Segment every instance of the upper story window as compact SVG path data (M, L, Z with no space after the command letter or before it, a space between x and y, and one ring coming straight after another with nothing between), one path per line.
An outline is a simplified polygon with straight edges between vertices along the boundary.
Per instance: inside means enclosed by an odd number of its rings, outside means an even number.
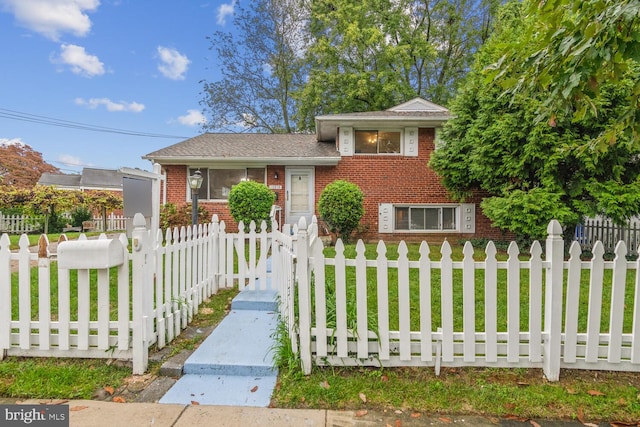
M196 169L189 169L189 175L192 175L196 170L200 170L201 174L203 178L203 182L198 194L199 200L227 200L232 186L244 180L248 180L265 183L266 172L266 168L245 168L223 169Z
M355 130L355 154L397 154L401 153L402 132L399 130Z

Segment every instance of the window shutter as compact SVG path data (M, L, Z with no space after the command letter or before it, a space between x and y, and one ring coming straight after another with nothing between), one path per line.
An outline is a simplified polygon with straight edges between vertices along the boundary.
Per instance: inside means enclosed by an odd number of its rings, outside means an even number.
M354 133L352 127L340 127L340 141L339 139L340 146L340 152L342 156L353 156L354 150Z
M414 157L418 156L418 128L405 128L404 133L404 155L407 156Z
M379 228L378 233L393 233L393 204L387 204L381 203L383 204L379 204Z
M461 204L461 233L475 233L475 204Z

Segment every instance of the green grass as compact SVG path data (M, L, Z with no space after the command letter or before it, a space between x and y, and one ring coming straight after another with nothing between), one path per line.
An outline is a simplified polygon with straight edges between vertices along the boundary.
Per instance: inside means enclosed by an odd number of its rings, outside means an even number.
M10 357L0 363L0 396L13 398L64 399L90 399L96 390L105 387L119 387L127 376L131 375L131 369L108 364L103 360L40 358L22 358Z
M637 374L583 371L564 371L560 381L552 383L545 381L541 371L536 369L503 369L477 368L443 369L440 376L435 376L433 369L425 368L396 368L390 369L330 367L314 367L312 374L308 377L295 370L285 368L280 370L279 381L273 396L273 406L285 408L347 409L354 410L365 409L392 412L396 410L434 414L471 414L495 417L509 417L545 419L581 419L594 422L601 420L635 422L640 418L640 398L638 394L640 380ZM366 403L361 400L360 393L366 395Z
M10 250L14 251L19 249L19 241L22 235L18 234L9 234L10 244ZM29 246L37 246L40 238L42 234L26 234L29 241ZM62 234L63 233L51 233L47 235L47 237L50 243L57 242ZM68 240L77 240L77 239L81 233L77 232L68 232L63 234L65 234ZM93 236L97 236L101 234L101 232L88 232L84 233L87 237Z
M106 359L80 359L9 357L0 362L0 397L11 398L60 399L91 399L97 390L109 387L117 389L123 385L127 377L131 376L131 368L107 363ZM223 289L200 305L199 310L190 323L191 328L215 325L226 315L230 301L238 291L234 289ZM203 334L199 334L192 338L187 338L181 335L169 344L170 350L168 357L184 349L194 349L204 338ZM161 363L150 364L149 372L157 373Z
M498 331L507 331L507 270L498 269L496 310ZM476 269L475 274L475 323L477 332L483 332L485 327L485 274L483 269ZM388 268L389 326L391 330L399 330L398 282L398 269ZM367 268L367 303L370 330L377 330L378 282L375 268ZM439 269L432 269L431 278L431 291L432 331L441 326L441 277ZM454 330L462 330L464 314L462 284L462 271L454 268L453 273L454 288L453 309ZM520 330L525 331L529 330L529 269L520 269ZM578 318L578 333L587 332L590 270L582 270L579 300L581 307ZM411 330L419 330L420 313L419 306L419 282L417 269L410 269L409 276L410 284L410 310ZM635 270L628 270L623 322L623 333L632 333ZM335 271L333 266L325 267L328 321L328 328L335 328ZM601 310L601 332L609 331L612 270L604 270L604 280ZM350 325L355 325L356 311L355 267L346 267L347 318ZM420 258L419 245L410 244L408 255L409 260L416 261ZM390 260L396 260L398 256L398 245L388 244L386 256ZM452 260L459 261L463 260L462 245L452 245ZM366 259L372 260L377 258L376 245L369 244L365 246ZM485 247L474 247L474 261L485 261ZM441 260L440 247L431 246L430 260L437 261ZM346 245L344 254L346 258L356 258L355 245ZM496 257L498 261L506 261L508 256L504 249L499 250ZM329 258L335 257L335 247L325 249L325 256ZM529 259L529 253L521 249L520 260L525 261ZM542 278L542 295L544 295L544 272Z
M273 397L274 406L294 408L367 409L386 411L402 410L438 414L473 414L497 417L516 416L522 418L549 418L595 420L637 421L640 417L640 376L636 373L618 373L563 369L559 382L547 382L540 369L443 368L440 376L436 376L433 368L314 367L310 376L302 375L297 365L281 364L279 382ZM376 331L377 289L375 269L367 269L367 281L369 329ZM476 305L476 331L482 331L484 327L484 272L477 269L475 283ZM498 328L505 331L507 322L506 297L506 272L498 270ZM397 272L389 268L390 329L398 328ZM355 326L355 268L347 267L347 314L349 327ZM438 270L432 270L432 331L440 325L440 275ZM586 324L589 284L589 271L584 271L581 277L579 331L586 332ZM454 274L454 328L461 331L463 314L460 271ZM528 331L528 305L529 294L528 271L521 271L521 330ZM627 278L627 291L625 303L624 332L631 332L632 323L634 271L630 271ZM326 268L328 304L328 327L335 325L334 275L332 265ZM417 271L410 274L412 330L419 330ZM602 304L601 331L608 331L610 306L606 302ZM611 270L605 270L603 301L608 301L611 293ZM397 245L387 245L387 258L397 260ZM409 245L409 260L419 259L418 245ZM456 261L462 260L462 246L454 245L452 258ZM366 245L367 259L376 259L376 245ZM485 257L484 246L475 248L474 260L482 261ZM345 257L355 258L355 245L345 247ZM431 246L432 260L440 260L439 247ZM499 262L507 259L507 253L501 249L497 256ZM324 252L327 257L335 256L335 248L329 248ZM280 341L282 354L287 354L286 341ZM525 261L529 254L521 252L520 259ZM360 393L366 395L366 403L361 400Z

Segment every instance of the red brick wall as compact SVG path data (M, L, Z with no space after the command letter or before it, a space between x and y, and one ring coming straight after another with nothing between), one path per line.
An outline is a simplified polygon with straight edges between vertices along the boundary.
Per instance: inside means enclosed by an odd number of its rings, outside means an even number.
M449 197L438 176L427 165L434 148L434 129L419 129L419 157L410 157L395 155L356 155L349 157L343 157L337 166L316 166L315 171L315 193L316 207L322 191L326 185L337 179L345 179L358 185L365 194L365 214L361 223L367 231L359 237L369 240L383 239L387 241L400 240L417 241L425 240L431 243L440 243L446 238L457 241L472 238L511 239L512 235L505 235L498 229L491 227L490 221L483 215L479 206L482 197L476 196L464 202L476 204L475 234L445 233L410 233L378 234L378 203L413 203L417 204L434 203L456 203ZM187 168L183 165L163 167L167 177L167 201L181 205L187 201ZM278 196L276 203L284 208L285 185L285 166L269 166L267 170L267 185L279 185L283 188L274 190ZM224 220L229 231L237 231L237 225L230 216L228 204L224 202L199 201L199 204L209 211L210 215L217 214L220 220ZM274 178L277 170L278 178Z
M187 203L187 167L183 165L168 165L163 167L163 170L166 174L166 180L167 202L175 204L179 206L183 204ZM209 217L216 213L220 221L225 221L226 230L233 232L237 231L237 224L231 216L227 201L205 201L201 200L197 203L209 212ZM285 176L285 170L284 166L269 166L267 169L267 185L280 185L283 189L273 189L277 196L276 204L284 206L285 188L284 190ZM277 171L278 178L274 178Z
M356 155L342 158L339 164L334 167L316 166L315 185L316 203L326 185L337 179L345 179L358 185L365 195L364 207L365 213L361 223L367 231L361 236L366 239L402 240L440 242L445 238L466 239L473 237L503 238L501 231L491 227L490 222L481 212L479 207L480 197L475 197L464 202L476 204L476 234L444 233L410 233L378 234L378 203L456 203L449 196L436 173L427 166L431 155L434 150L434 129L419 129L419 148L417 157L411 157L395 155Z

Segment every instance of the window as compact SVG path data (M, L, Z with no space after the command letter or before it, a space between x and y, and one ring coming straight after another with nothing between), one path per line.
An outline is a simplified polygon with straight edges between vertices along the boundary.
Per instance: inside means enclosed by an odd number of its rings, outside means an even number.
M458 229L456 207L447 207L443 206L439 207L405 207L395 206L395 230L412 230L435 231L454 231Z
M397 130L355 130L355 153L360 154L397 154L401 153L401 131Z
M189 175L192 175L196 170L200 170L203 180L202 185L198 193L199 200L226 200L232 187L241 181L246 180L251 180L256 182L265 183L266 172L265 168L215 169L194 169L189 169Z

